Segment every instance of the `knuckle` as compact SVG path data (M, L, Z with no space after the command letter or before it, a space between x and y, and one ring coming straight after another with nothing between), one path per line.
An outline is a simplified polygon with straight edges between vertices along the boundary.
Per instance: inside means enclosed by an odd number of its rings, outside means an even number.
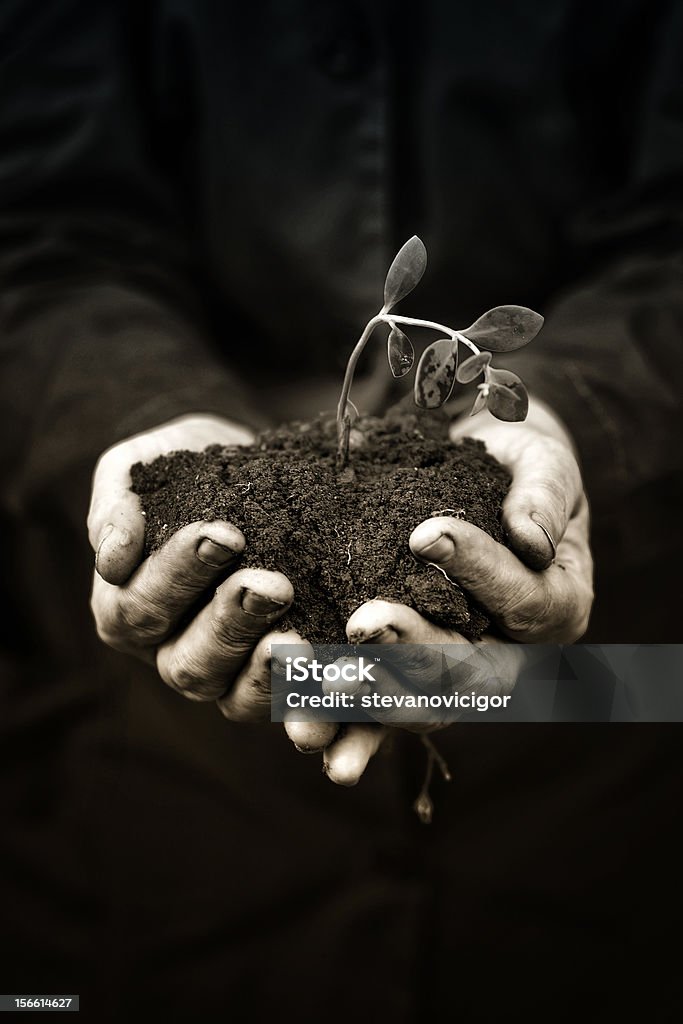
M251 626L251 630L232 612L214 608L210 620L211 640L222 650L227 650L234 653L247 653L254 645L255 639L260 635L260 631Z
M122 637L117 633L113 631L104 624L96 619L95 621L96 627L96 632L99 639L107 646L118 651L126 651L126 645Z
M160 639L165 633L168 628L168 620L164 612L151 601L132 592L120 596L117 608L117 626L123 633L132 634L148 642L153 642Z
M157 669L163 682L182 696L195 701L214 701L223 698L228 684L218 671L211 671L208 667L191 659L186 653L175 651L171 653L161 651L157 658Z
M534 636L540 634L547 626L552 610L552 604L549 594L538 586L532 590L514 597L504 607L502 615L502 621L505 627L512 632L528 634Z
M578 599L576 595L565 594L560 596L549 596L545 610L538 610L526 631L529 636L555 643L576 643L587 630L590 614L590 605Z
M250 700L246 694L241 693L226 698L219 702L221 712L225 718L238 723L245 723L263 720L268 714L268 705L262 699Z
M264 676L254 674L249 676L249 694L255 703L262 705L269 704L271 695L271 689L269 679Z
M193 691L199 685L199 680L196 671L189 665L185 659L174 654L163 659L159 658L157 664L159 674L163 681L175 690L182 694Z
M96 582L91 595L90 608L95 623L96 633L99 639L106 645L116 650L124 650L126 646L122 632L116 628L116 615L110 601L106 600Z

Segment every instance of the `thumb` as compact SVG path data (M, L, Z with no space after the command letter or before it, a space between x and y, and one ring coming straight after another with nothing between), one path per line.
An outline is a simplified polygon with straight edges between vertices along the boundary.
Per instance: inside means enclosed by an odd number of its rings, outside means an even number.
M199 451L212 443L230 446L248 444L253 440L252 430L238 423L213 414L190 414L181 416L132 437L108 449L101 457L95 469L88 525L90 542L96 554L95 564L97 572L106 582L116 585L124 584L142 560L144 549L145 522L138 498L131 490L130 467L137 462L148 462L160 455L184 449Z
M88 532L91 545L95 553L95 567L100 576L108 583L118 585L125 583L141 561L144 547L145 523L138 497L130 489L131 484L130 467L132 460L128 445L124 443L109 450L101 457L95 469L91 501L88 517Z
M577 509L582 492L580 472L571 451L562 443L554 439L538 435L530 439L506 460L512 475L512 482L502 507L502 521L512 547L521 559L531 568L537 570L545 569L555 558L557 547L564 536L569 522Z
M571 439L563 425L545 404L532 397L527 420L520 423L500 423L487 412L480 415L479 423L469 426L466 421L456 422L451 429L451 439L455 441L465 436L471 436L484 441L488 451L510 471L513 480L503 503L501 519L512 549L525 564L536 571L545 569L552 561L569 522L579 507L583 492L581 474L574 453Z

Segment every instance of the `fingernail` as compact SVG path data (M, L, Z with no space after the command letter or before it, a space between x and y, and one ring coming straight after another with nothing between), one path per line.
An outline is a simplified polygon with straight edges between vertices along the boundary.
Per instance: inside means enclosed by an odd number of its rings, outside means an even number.
M222 568L236 557L236 552L226 546L210 538L202 538L199 543L196 552L197 558L204 564L210 567L217 568Z
M420 558L436 562L445 561L451 558L455 553L455 545L449 536L441 534L429 544L425 546L420 546L419 553Z
M553 560L556 556L556 543L550 532L537 513L532 512L530 516L531 521L539 528L550 547L552 554L551 556Z
M104 546L107 540L111 534L114 528L113 524L108 524L104 529L98 544L95 555L95 568L99 572L101 554Z
M101 547L104 542L111 534L114 529L114 525L110 523L105 526L100 538L99 547Z
M251 591L249 588L242 588L241 604L242 608L247 614L260 616L264 616L275 612L281 610L285 607L286 602L278 601Z
M95 557L95 567L99 571L100 561L103 555L110 549L114 547L124 548L132 542L130 531L117 527L112 524L108 524L104 530L99 543Z

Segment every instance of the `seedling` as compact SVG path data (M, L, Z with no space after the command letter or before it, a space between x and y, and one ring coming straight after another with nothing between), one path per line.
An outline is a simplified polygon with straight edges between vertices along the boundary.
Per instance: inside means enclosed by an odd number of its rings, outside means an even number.
M472 416L486 407L498 419L511 422L525 420L528 410L528 396L522 380L509 370L495 368L491 364L491 352L508 352L521 348L533 339L542 327L544 321L541 315L528 308L514 305L498 306L486 312L467 328L459 330L431 321L393 314L390 310L414 289L424 274L427 258L425 245L414 235L398 252L387 274L382 308L368 323L351 354L347 365L337 412L338 465L343 468L348 459L350 428L358 414L349 397L355 370L360 356L376 327L383 323L389 325L388 360L392 375L399 379L412 370L415 359L414 347L401 327L412 326L430 329L444 336L427 346L419 361L415 375L414 398L417 406L427 409L438 409L449 399L456 381L465 385L483 376L471 412ZM467 358L460 360L461 345L469 351Z

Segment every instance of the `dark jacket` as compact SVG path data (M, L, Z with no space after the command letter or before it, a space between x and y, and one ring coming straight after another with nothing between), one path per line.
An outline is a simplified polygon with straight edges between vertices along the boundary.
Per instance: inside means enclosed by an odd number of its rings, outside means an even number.
M455 1005L462 1020L488 1019L506 1005L505 990L541 1008L558 978L574 977L579 999L635 949L625 913L627 895L637 934L652 927L653 906L632 880L647 875L660 899L681 842L666 845L664 805L681 797L677 774L662 775L667 758L681 770L676 729L473 727L448 734L455 778L431 832L412 819L422 760L409 739L378 760L356 792L335 791L310 760L295 756L278 728L231 727L211 708L184 704L142 667L102 648L86 610L92 558L83 526L96 456L116 440L185 412L208 411L256 424L281 414L306 382L338 383L350 346L379 303L386 266L402 241L417 232L427 243L431 267L405 310L463 327L488 307L507 301L533 306L547 317L539 340L507 361L564 418L578 445L595 523L598 587L593 640L677 641L677 610L666 603L681 567L676 504L681 492L680 383L683 367L683 8L674 2L386 2L154 3L7 0L0 10L0 336L3 424L0 546L9 611L3 622L3 754L13 755L13 782L6 785L12 950L4 990L80 988L116 1019L133 1019L133 1006L162 1009L169 1019L223 1019L235 1000L264 1013L309 992L325 1015L427 1019ZM485 964L501 982L487 987Z

